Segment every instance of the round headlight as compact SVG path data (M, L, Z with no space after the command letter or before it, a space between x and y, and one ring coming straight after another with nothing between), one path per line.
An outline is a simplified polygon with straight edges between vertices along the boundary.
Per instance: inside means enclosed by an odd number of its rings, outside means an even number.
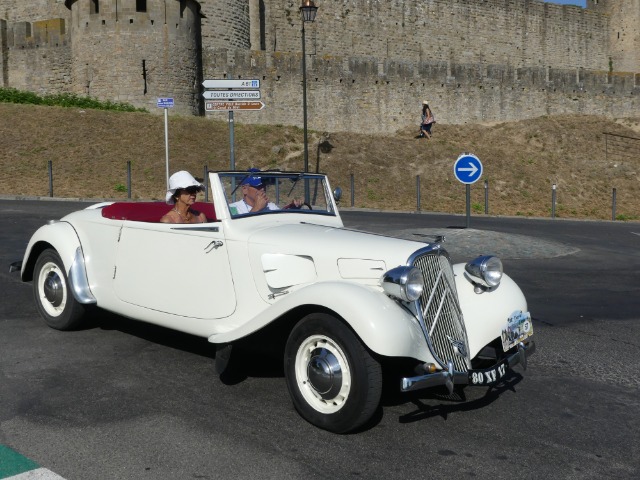
M499 285L501 281L503 273L503 266L501 261L498 257L492 256L481 256L466 264L465 271L479 283L487 287L495 287Z
M383 288L388 295L398 298L404 301L415 301L420 297L424 289L424 281L423 276L420 270L414 267L406 266L400 266L386 272L381 279L381 283Z
M407 280L405 284L405 293L408 301L415 301L421 296L424 289L424 281L422 273L419 269L414 267L409 270L407 276Z
M500 259L496 257L489 257L485 263L484 270L484 278L487 284L492 287L499 285L502 278L503 272L503 267L502 263Z

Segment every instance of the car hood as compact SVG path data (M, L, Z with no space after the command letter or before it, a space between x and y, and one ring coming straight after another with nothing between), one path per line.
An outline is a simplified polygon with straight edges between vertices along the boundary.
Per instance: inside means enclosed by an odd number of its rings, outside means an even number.
M384 272L399 265L406 265L408 259L416 250L426 247L425 243L411 241L364 232L340 228L303 223L275 226L255 232L248 238L248 251L253 268L264 272L268 286L272 288L285 288L298 284L339 279L347 279L376 286Z

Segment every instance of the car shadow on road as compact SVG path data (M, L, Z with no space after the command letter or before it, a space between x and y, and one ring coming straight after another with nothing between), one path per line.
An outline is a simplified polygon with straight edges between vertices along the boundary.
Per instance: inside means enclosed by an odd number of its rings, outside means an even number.
M508 391L516 393L516 385L522 381L524 377L518 372L510 371L498 384L488 387L477 387L467 386L463 389L459 386L455 388L453 393L449 394L445 387L434 390L428 390L399 394L394 404L388 397L384 403L388 405L392 404L398 405L410 403L416 406L414 410L399 417L399 423L410 423L438 416L446 420L450 414L471 411L483 408L497 400L501 395Z
M212 368L218 354L216 346L204 338L144 322L130 319L107 311L96 309L83 329L87 330L98 328L107 331L117 331L156 344L212 359ZM270 337L270 329L265 328L262 335L258 337L250 337L234 343L228 368L220 376L220 380L224 383L230 385L238 384L250 377L284 377L282 360L283 342L275 337Z
M207 339L152 324L130 319L104 310L96 309L87 323L85 329L98 328L107 331L118 331L152 343L213 359L215 358L216 348Z

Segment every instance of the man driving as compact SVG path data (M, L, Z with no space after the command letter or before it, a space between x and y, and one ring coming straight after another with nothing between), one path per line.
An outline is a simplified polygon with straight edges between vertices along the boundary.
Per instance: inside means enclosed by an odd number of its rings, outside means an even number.
M264 184L261 177L254 175L260 169L250 169L248 174L241 182L240 186L242 194L242 199L229 205L229 208L232 215L239 215L269 210L279 210L279 207L274 203L269 201Z

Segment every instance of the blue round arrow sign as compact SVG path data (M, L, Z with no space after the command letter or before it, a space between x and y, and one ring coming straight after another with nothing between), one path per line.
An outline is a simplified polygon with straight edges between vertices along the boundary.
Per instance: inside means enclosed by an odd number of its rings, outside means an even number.
M464 184L471 184L479 180L483 172L483 167L481 162L478 157L472 154L466 153L459 156L454 165L454 174L459 181Z

